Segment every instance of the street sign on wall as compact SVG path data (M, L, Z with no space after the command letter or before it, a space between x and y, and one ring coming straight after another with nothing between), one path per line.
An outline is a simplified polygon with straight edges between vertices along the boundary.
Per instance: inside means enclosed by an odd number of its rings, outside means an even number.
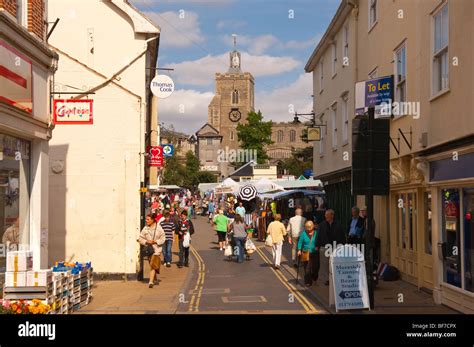
M367 114L369 107L375 107L375 118L380 118L384 113L390 113L385 115L389 117L391 112L381 112L383 104L391 103L393 99L393 76L386 76L378 78L359 82L356 83L355 90L355 116Z
M307 140L310 141L320 141L321 139L321 127L317 126L313 127L308 127L307 130Z
M369 301L365 262L363 252L357 248L351 245L339 245L332 254L330 258L331 273L332 284L335 303L336 311L342 310L363 309L369 308Z
M174 148L173 144L162 144L161 146L163 150L163 153L164 157L169 157L173 156L174 152Z
M148 166L151 167L162 167L163 165L163 151L161 146L148 146L146 150L146 151L148 155Z
M93 100L87 99L84 100L80 99L55 99L53 102L53 120L54 124L93 124Z

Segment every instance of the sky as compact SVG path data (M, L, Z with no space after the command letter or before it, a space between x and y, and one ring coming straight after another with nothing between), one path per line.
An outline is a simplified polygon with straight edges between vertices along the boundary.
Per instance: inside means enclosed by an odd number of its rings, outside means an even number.
M207 122L207 109L215 91L214 77L216 72L226 72L229 64L229 52L233 50L232 34L237 34L237 48L241 53L241 67L244 72L249 72L255 77L255 109L260 110L266 120L281 121L291 121L293 117L291 105L298 113L307 113L312 111L312 75L304 72L304 67L325 31L336 11L341 0L128 0L161 28L158 66L175 70L159 72L168 75L175 81L175 91L169 98L159 100L158 106L159 122L168 126L172 124L175 130L189 134L194 133Z

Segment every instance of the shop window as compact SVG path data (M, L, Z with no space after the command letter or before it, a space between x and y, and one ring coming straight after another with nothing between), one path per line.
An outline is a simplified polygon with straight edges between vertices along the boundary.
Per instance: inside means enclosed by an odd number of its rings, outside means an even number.
M461 284L460 241L460 221L459 217L460 205L460 193L458 189L441 189L442 199L441 207L442 219L442 235L444 254L443 270L444 274L444 281L447 283L461 288Z
M29 207L30 203L30 142L5 135L0 135L0 231L3 249L9 251L29 249L30 231L29 227L30 223L29 217L30 211ZM0 257L0 272L4 273L6 269L6 257Z

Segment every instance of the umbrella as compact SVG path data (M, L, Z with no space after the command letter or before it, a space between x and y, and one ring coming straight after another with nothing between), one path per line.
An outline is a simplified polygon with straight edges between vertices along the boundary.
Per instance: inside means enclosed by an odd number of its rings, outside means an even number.
M241 200L249 201L253 199L257 196L257 189L252 185L246 185L240 188L239 197Z

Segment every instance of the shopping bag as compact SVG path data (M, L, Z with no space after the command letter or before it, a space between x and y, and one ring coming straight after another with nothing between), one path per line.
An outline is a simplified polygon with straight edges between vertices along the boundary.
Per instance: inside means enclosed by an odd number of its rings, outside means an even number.
M265 246L269 247L273 247L273 241L271 235L269 234L266 239L265 244Z
M183 247L185 248L189 248L190 246L191 239L190 234L188 231L187 233L185 233L183 240Z
M229 257L233 255L232 245L231 247L231 245L227 245L225 248L224 255L227 257Z
M252 251L256 250L256 247L252 240L249 237L246 241L245 245L245 249L248 251Z

